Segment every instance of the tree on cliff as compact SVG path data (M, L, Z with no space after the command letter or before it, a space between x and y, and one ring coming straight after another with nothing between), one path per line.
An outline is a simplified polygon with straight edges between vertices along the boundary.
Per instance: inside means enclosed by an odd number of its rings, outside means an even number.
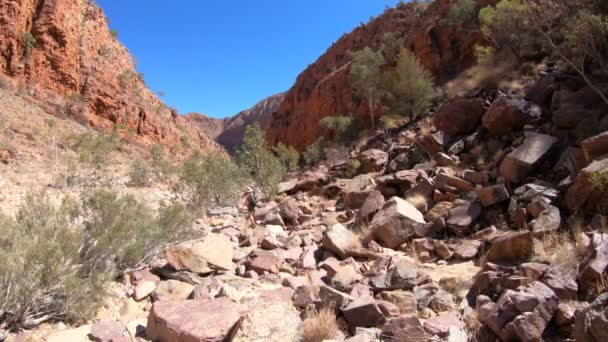
M351 86L355 92L356 96L366 100L368 104L372 130L374 128L375 112L385 94L384 83L381 67L385 64L385 60L381 51L374 51L368 47L364 49L353 53L353 60L349 76L349 81Z

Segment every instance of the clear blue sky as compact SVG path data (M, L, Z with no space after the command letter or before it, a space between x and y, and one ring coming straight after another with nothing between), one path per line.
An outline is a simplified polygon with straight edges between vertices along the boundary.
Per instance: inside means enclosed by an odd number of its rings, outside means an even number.
M164 100L168 105L177 107L181 113L200 112L216 117L225 117L246 109L265 97L289 89L293 84L298 74L317 59L335 41L343 34L349 32L360 23L383 12L387 5L396 5L397 0L293 0L221 1L199 0L162 1L156 0L97 0L110 20L110 27L119 31L119 38L137 59L139 71L144 73L146 82L152 90L166 92Z

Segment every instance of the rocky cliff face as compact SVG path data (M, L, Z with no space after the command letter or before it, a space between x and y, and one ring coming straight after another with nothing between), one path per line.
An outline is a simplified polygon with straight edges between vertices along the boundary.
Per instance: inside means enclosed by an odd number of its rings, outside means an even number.
M86 122L93 127L109 129L117 125L137 134L136 139L145 142L159 141L168 146L180 145L188 137L190 144L203 150L220 148L212 140L199 131L185 125L186 121L161 103L146 86L141 75L136 72L133 59L126 48L120 43L109 29L103 11L90 0L2 0L0 4L0 75L8 76L5 82L14 84L23 91L63 108L64 114Z
M268 139L271 144L283 142L301 149L314 142L321 133L318 123L321 118L330 115L341 115L352 114L358 116L367 115L365 103L356 100L347 80L351 58L349 52L358 50L368 46L378 48L385 32L398 32L406 39L406 46L412 50L426 68L432 71L439 84L474 63L474 46L482 40L482 35L476 29L466 28L444 24L441 19L448 15L453 1L447 0L438 0L430 4L423 10L418 5L412 4L400 5L393 9L388 10L380 16L339 39L326 53L299 75L295 84L286 95L277 112L272 118L268 132ZM494 1L486 0L478 0L479 6L484 6Z
M186 120L201 130L207 135L229 150L234 151L237 146L241 144L243 135L246 127L254 122L258 122L263 129L268 129L272 115L278 108L285 97L285 93L280 93L269 97L259 102L251 108L240 112L234 116L223 119L214 119L198 113L192 113L185 116Z

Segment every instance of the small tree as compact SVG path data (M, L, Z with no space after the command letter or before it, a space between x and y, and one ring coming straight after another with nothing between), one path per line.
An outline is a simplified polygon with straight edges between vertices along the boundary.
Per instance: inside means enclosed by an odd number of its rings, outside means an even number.
M460 0L455 4L454 4L450 10L446 23L449 25L455 25L459 24L466 23L473 20L477 14L476 9L476 4L475 0Z
M495 47L497 52L504 51L509 51L516 59L519 64L522 60L522 50L525 44L530 38L530 27L528 17L530 6L521 0L502 0L494 6L488 6L480 10L479 17L482 32L492 43Z
M307 147L303 154L304 159L307 165L313 165L319 163L324 157L324 153L327 144L324 138L320 137L312 144Z
M320 125L332 131L334 138L335 142L342 143L346 143L354 138L356 133L353 128L353 120L352 116L327 116L320 120Z
M246 183L246 177L240 168L230 159L226 156L215 153L211 153L202 158L197 154L195 154L185 161L181 173L181 179L190 191L192 196L192 204L196 205L205 204L230 205L235 204Z
M282 180L286 172L284 167L280 160L267 148L264 132L257 122L248 126L245 130L242 144L237 151L237 158L239 165L251 175L255 181L263 190L267 195L271 195L275 193L277 184Z
M389 92L389 101L391 110L396 114L406 115L410 117L415 117L428 108L431 104L436 95L431 74L419 61L409 49L402 49L396 66L394 70L388 72L387 76Z
M294 148L292 146L288 146L282 143L278 143L276 147L273 149L276 154L283 164L286 170L289 172L297 171L299 167L300 155L298 151Z
M368 106L372 130L375 125L375 112L385 94L383 86L383 79L381 69L385 62L382 52L379 51L375 52L368 47L364 49L353 53L353 60L350 71L349 80L351 86L357 96L365 100Z
M133 163L131 169L129 173L129 181L128 185L134 187L145 187L150 185L150 175L149 168L145 161L140 159L136 159Z
M396 32L388 32L383 35L382 47L381 50L386 61L393 65L396 61L402 48L404 47L405 41L402 33Z

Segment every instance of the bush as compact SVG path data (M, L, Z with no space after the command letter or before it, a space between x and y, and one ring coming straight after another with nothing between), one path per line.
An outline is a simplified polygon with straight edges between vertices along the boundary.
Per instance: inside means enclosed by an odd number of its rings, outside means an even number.
M446 23L450 25L456 25L466 23L472 21L475 17L477 13L476 10L476 2L473 0L460 0L455 4L454 4L450 10Z
M318 311L315 309L311 309L307 311L305 319L303 323L303 342L320 342L335 338L339 331L338 323L334 309L326 307Z
M111 36L113 37L111 38L117 39L119 35L118 31L115 29L110 29L110 31L109 31Z
M185 161L182 167L180 178L191 194L191 203L196 205L213 203L219 205L231 205L238 201L239 196L245 185L246 179L244 172L231 160L227 157L216 153L212 153L202 158L197 154L195 154Z
M326 142L324 138L320 136L313 144L309 145L303 154L305 161L307 165L314 165L319 163L324 157L324 152L326 148Z
M22 41L24 48L28 51L30 51L35 48L37 44L37 40L36 39L31 32L24 32L22 36Z
M82 205L66 197L60 206L54 206L44 194L28 195L15 218L0 217L3 233L0 237L0 297L1 320L7 324L9 329L30 328L47 321L60 320L68 322L84 321L93 315L104 297L104 283L129 268L150 260L167 243L176 241L188 235L191 219L182 207L163 208L156 219L151 210L130 197L121 197L109 192L99 191L82 200Z
M493 43L497 53L506 51L516 58L518 63L522 63L522 50L524 46L531 38L530 23L528 19L528 15L530 11L530 6L521 0L502 0L494 6L488 6L480 10L479 15L479 20L483 34Z
M134 187L145 187L150 185L150 173L148 165L142 159L138 159L133 162L131 169L129 173L129 180L128 185Z
M298 151L294 148L292 146L288 146L282 143L278 143L273 149L276 154L281 161L283 165L288 172L293 172L299 170L300 155Z
M354 129L353 120L352 116L327 116L320 120L320 125L332 131L333 137L335 142L342 143L346 143L353 140L356 136L356 132Z
M240 166L248 173L267 195L273 195L277 189L277 185L283 178L286 172L284 167L280 160L271 153L266 146L265 136L263 131L258 123L255 123L246 127L242 145L237 149L237 159Z
M152 147L151 152L152 160L153 164L154 172L157 178L160 178L172 174L174 170L170 162L166 159L165 154L163 147L160 143L155 143Z
M93 165L95 167L100 168L106 165L110 157L110 153L117 150L118 142L115 134L110 135L102 133L93 133L89 132L81 135L78 139L75 146L79 153L80 161L86 163Z
M432 78L430 72L424 68L415 55L409 49L402 49L396 66L394 70L388 73L387 78L389 93L389 102L391 111L395 114L404 115L410 117L416 117L421 113L428 109L436 95Z

